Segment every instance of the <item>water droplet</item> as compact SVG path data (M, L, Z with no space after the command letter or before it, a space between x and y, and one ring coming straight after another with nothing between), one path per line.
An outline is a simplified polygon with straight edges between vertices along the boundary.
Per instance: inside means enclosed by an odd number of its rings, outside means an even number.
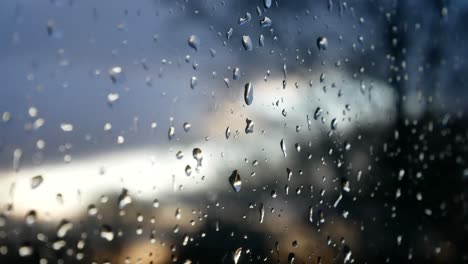
M172 140L175 135L175 129L172 125L169 129L168 134L168 139L171 140Z
M336 130L337 128L337 124L338 126L336 118L333 118L331 121L331 125L330 125L332 130Z
M119 94L117 93L109 93L107 96L107 100L110 105L111 105L119 99Z
M114 238L114 233L111 228L110 226L106 225L102 225L100 231L100 236L108 241L112 241Z
M40 175L38 175L31 178L31 189L34 189L38 187L42 184L43 180L43 177Z
M19 247L18 252L20 257L28 257L32 255L34 251L33 247L28 244L23 244L23 245Z
M265 0L263 1L264 3L265 8L270 8L272 4L272 0Z
M235 251L233 255L234 264L237 264L241 255L242 251L242 247L241 247L236 250Z
M155 208L159 208L160 204L158 199L154 199L153 202L153 207Z
M281 149L284 156L285 159L287 157L286 146L284 140L285 139L281 139L280 144Z
M251 39L250 36L246 35L245 35L243 36L242 37L242 42L243 46L246 51L252 51L253 49L253 44Z
M321 51L323 51L327 49L328 45L328 41L326 37L321 36L317 38L317 48Z
M264 18L260 20L260 23L261 27L268 27L272 25L272 20L269 18L265 16Z
M193 89L197 86L198 82L197 77L193 76L192 76L190 80L190 85L191 89Z
M264 208L264 204L262 203L261 202L259 209L259 223L263 223L264 219L265 212Z
M189 131L191 128L191 124L187 122L186 121L183 125L183 128L185 132L189 132Z
M254 129L254 122L251 120L247 118L246 119L246 125L245 132L246 134L253 133Z
M61 129L65 132L69 132L73 131L73 125L69 123L61 123L60 125Z
M98 213L98 209L97 208L94 204L90 204L88 207L88 215L93 216L97 214Z
M178 151L176 154L176 158L178 159L182 159L184 156L182 151Z
M265 36L261 35L259 37L259 46L262 47L264 46L264 37Z
M116 67L112 67L109 71L109 76L113 83L122 83L125 79L123 68L118 66L114 66Z
M25 221L27 225L32 225L36 222L37 218L37 214L35 210L32 210L30 211L26 214Z
M128 191L127 189L123 189L121 194L120 195L118 199L119 208L122 209L123 209L128 206L128 205L132 203L132 198L129 196Z
M239 79L241 75L240 70L238 67L235 67L233 71L233 79L235 80Z
M225 131L225 135L226 139L229 139L231 134L231 130L229 126L228 126Z
M57 237L62 238L66 236L69 231L73 228L73 224L70 222L66 220L63 220L60 224L57 231Z
M191 166L189 165L188 164L185 168L185 172L186 176L190 176L192 172Z
M200 43L200 39L195 35L191 35L188 40L188 45L196 51L198 51L198 50Z
M229 40L231 37L233 33L233 28L230 28L226 33L226 38Z
M241 179L239 172L236 170L234 170L229 178L229 182L234 190L235 192L239 192L241 189L242 182Z
M309 208L309 222L313 223L313 208L311 205Z
M317 120L319 120L317 119L321 116L322 112L322 109L319 107L317 107L315 112L314 115L314 119Z
M253 87L251 82L247 82L249 83L245 84L244 97L245 102L248 106L249 105L252 103L253 99Z
M203 155L202 154L202 150L199 148L194 148L192 152L193 159L194 158L197 162L197 166L201 166L202 164Z
M239 25L243 25L251 20L251 14L248 12L246 12L245 16L240 18L239 19L238 23Z
M289 253L288 258L288 262L289 264L293 264L295 260L295 254L293 253Z

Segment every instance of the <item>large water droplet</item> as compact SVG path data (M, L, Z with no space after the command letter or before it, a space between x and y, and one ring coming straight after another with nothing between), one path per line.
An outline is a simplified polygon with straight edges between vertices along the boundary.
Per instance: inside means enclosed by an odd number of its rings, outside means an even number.
M265 16L264 18L260 20L260 23L261 27L268 27L272 25L272 20L269 18Z
M43 177L40 175L38 175L31 178L31 189L34 189L38 187L42 184L43 180Z
M193 76L192 76L190 80L190 85L191 89L193 89L197 86L198 82L197 77Z
M253 49L253 44L251 39L250 36L246 35L245 35L243 36L242 37L242 42L243 46L246 51L252 51Z
M284 140L285 139L281 139L280 144L281 149L284 156L285 159L287 157L286 146Z
M249 105L252 103L253 99L253 87L251 82L247 82L249 83L245 84L244 97L245 102L248 106Z
M251 20L251 14L248 12L246 12L245 16L240 18L239 19L238 23L239 25L243 25Z
M253 133L254 129L254 122L251 120L247 118L246 121L246 125L245 132L246 134Z
M259 223L263 223L264 219L265 212L264 205L265 204L261 203L259 209Z
M188 45L196 51L198 51L198 50L200 43L200 39L195 35L191 35L188 40Z
M319 107L317 107L315 112L314 115L314 119L317 120L319 120L317 119L321 116L322 112L322 109Z
M110 226L106 225L102 225L100 231L100 236L108 241L112 241L114 238L114 233L111 228Z
M132 198L129 196L128 191L127 189L123 189L121 194L120 195L118 199L119 208L122 209L123 209L128 206L128 205L132 203Z
M241 72L240 74L240 69L237 67L235 67L233 71L233 79L236 80L240 78Z
M229 182L234 190L235 192L239 192L241 189L242 182L241 179L239 172L236 170L234 170L229 178Z
M321 51L323 51L327 49L328 45L328 41L326 37L322 36L321 36L317 38L317 48Z

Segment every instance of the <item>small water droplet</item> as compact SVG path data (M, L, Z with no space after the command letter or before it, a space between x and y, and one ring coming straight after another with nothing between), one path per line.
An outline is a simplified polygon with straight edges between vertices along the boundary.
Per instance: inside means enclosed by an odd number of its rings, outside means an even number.
M233 255L234 264L237 264L241 255L242 251L242 247L241 247L236 250L235 251Z
M194 158L197 162L197 166L201 166L202 164L203 157L202 152L203 151L199 148L194 148L192 152L193 159Z
M250 105L252 103L253 99L253 87L251 82L247 82L249 83L245 84L244 96L244 100L247 105Z
M182 151L178 151L176 154L176 158L178 159L182 159L184 156L183 152Z
M281 139L280 144L281 149L285 159L287 156L286 147L284 139Z
M229 40L231 37L233 33L233 28L230 28L226 33L226 38Z
M322 109L319 107L317 107L315 112L314 115L314 119L317 120L319 120L317 119L321 116L322 112Z
M186 176L190 176L192 172L191 166L189 165L188 164L185 168L185 172Z
M172 140L175 135L175 129L172 125L169 129L168 134L168 139L171 140Z
M125 79L123 68L118 66L114 66L116 67L112 67L109 71L109 76L113 83L122 83Z
M243 25L251 20L251 14L248 12L246 12L245 16L240 18L239 19L238 23L239 25Z
M239 192L241 189L242 182L241 179L239 172L236 170L234 170L229 178L229 182L234 190L235 192Z
M335 119L334 117L331 121L331 125L330 125L332 130L336 130L337 128L337 124L338 126L337 121L336 117Z
M36 222L37 218L37 214L35 210L32 210L30 211L26 214L25 221L27 225L32 225Z
M69 132L73 131L73 125L69 123L61 123L60 125L61 129L65 132Z
M73 228L73 223L70 222L66 220L63 220L60 224L57 230L57 237L62 238L66 236L69 231Z
M265 212L264 205L265 204L261 203L259 209L259 223L263 223L264 219Z
M187 122L186 121L183 125L183 128L185 132L189 132L189 131L191 128L191 124Z
M321 51L323 51L327 49L328 45L328 41L326 37L322 36L321 36L317 38L317 48Z
M100 231L100 236L106 240L110 242L111 241L114 239L114 233L111 228L110 226L106 225L102 225Z
M32 255L34 251L33 247L28 244L23 244L23 245L19 247L18 252L20 257L28 257Z
M225 131L225 135L226 139L229 139L231 134L231 130L229 126L228 126Z
M43 177L40 175L38 175L31 178L31 189L34 189L38 187L42 184L43 180Z
M120 195L118 199L119 208L122 209L123 209L132 203L132 198L129 196L128 191L127 189L123 189L121 194Z
M200 43L200 39L195 35L191 35L188 40L188 45L196 51L198 51L198 50Z
M190 80L190 85L191 89L195 89L196 85L197 87L198 82L197 77L193 76L192 76Z
M253 133L254 129L254 122L251 120L247 118L246 119L246 125L245 132L246 134Z
M270 8L272 4L272 0L265 0L263 1L264 3L265 8Z
M272 25L272 20L269 18L265 16L264 18L260 20L260 23L261 27L268 27Z
M252 51L253 49L253 44L251 39L250 36L246 35L245 35L243 36L242 37L242 44L245 50L248 51Z
M233 71L233 79L235 80L239 79L241 75L240 70L238 67L235 67Z

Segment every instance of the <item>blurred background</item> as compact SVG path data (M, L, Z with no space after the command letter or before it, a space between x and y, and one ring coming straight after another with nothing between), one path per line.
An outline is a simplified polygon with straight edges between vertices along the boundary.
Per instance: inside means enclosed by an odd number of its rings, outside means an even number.
M139 0L93 1L57 0L41 1L7 0L0 2L0 263L414 263L466 263L468 259L468 188L468 102L467 77L468 36L464 27L468 21L468 2L463 0L365 1L321 0L317 1L287 0Z

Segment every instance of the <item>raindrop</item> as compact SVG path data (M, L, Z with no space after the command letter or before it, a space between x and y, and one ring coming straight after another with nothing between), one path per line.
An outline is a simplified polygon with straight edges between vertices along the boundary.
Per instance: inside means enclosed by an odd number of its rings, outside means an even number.
M261 21L260 19L260 23L261 27L268 27L272 25L272 20L269 18L265 16Z
M192 152L193 159L194 158L197 162L197 166L201 166L202 165L202 161L203 157L202 154L202 150L199 148L194 148Z
M251 120L247 118L246 119L246 125L245 132L246 134L253 133L254 129L254 122Z
M246 35L245 35L243 36L242 37L242 42L243 46L246 51L252 51L253 49L253 44L251 39L250 36Z
M233 79L236 80L240 78L241 72L240 74L240 69L237 67L235 67L233 71Z
M234 170L229 178L229 182L234 190L235 192L239 192L241 189L242 182L241 179L239 172L236 170Z
M191 128L191 124L187 122L186 121L183 125L183 128L185 132L189 132L189 131Z
M111 228L110 226L106 225L102 225L100 231L100 236L108 241L112 241L114 238L114 233Z
M243 25L251 20L251 14L248 12L246 12L245 16L240 18L239 19L238 23L239 25Z
M182 151L178 151L176 154L176 158L178 159L182 159L184 156Z
M225 135L226 139L229 139L231 134L231 130L229 126L228 126L225 131Z
M332 130L336 130L337 128L337 122L336 118L333 118L331 121L331 125L330 125Z
M284 140L285 139L281 139L280 144L281 149L284 156L285 159L287 157L286 146Z
M250 106L253 100L253 87L251 82L247 82L249 83L245 84L244 97L245 103Z
M188 40L188 45L196 51L198 51L198 50L200 43L200 39L195 35L191 35Z
M314 115L314 119L317 120L319 120L317 119L321 116L322 112L322 109L319 107L317 107L315 112Z
M112 67L109 71L109 76L113 83L120 83L124 81L125 77L124 78L124 73L122 67L116 66L114 67Z
M328 45L328 41L326 37L321 36L317 38L317 46L319 50L323 51L327 49Z
M61 129L65 132L69 132L73 131L73 125L69 123L61 123L60 125Z
M264 3L265 8L270 8L272 4L272 0L265 0L263 1Z
M33 247L28 244L23 244L18 250L20 257L27 257L32 255L34 251Z
M90 204L88 207L88 215L93 216L97 214L98 213L98 209L97 208L94 204Z
M265 212L264 208L264 204L262 203L261 202L259 209L259 223L263 223L264 219Z
M293 264L295 260L295 254L293 253L289 253L288 258L288 262L289 264Z
M57 231L57 237L62 238L66 236L69 231L73 228L73 224L72 223L65 220L60 223L60 224Z
M264 45L264 37L265 36L261 35L259 37L259 43L260 47L263 47Z
M173 140L172 139L175 135L175 128L172 126L169 128L168 135L169 140Z
M241 255L242 251L242 247L241 247L236 250L235 251L233 255L234 264L237 264Z
M197 86L198 82L197 77L193 76L192 76L190 80L190 85L191 89L193 89Z
M25 221L27 225L32 225L36 222L37 218L37 214L36 211L32 210L30 211L26 214Z
M43 177L40 175L38 175L31 178L31 189L34 189L38 187L42 184L43 180Z
M227 31L226 36L226 38L229 40L231 37L233 33L233 28L231 28Z
M111 105L119 99L119 94L117 93L109 93L107 96L107 100L110 105Z
M122 209L123 209L128 206L128 205L132 203L132 198L128 195L128 191L127 189L123 189L121 194L120 195L118 199L119 208Z
M185 172L186 176L190 176L192 172L191 166L189 165L188 164L185 168Z

